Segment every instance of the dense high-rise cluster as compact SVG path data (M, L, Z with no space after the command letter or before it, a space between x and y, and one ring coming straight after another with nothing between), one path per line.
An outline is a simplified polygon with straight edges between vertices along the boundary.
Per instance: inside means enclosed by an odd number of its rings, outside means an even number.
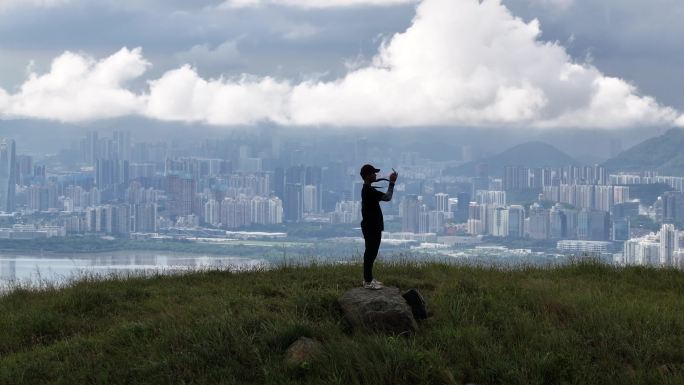
M0 202L7 224L0 228L0 237L16 238L89 234L142 238L186 237L198 239L239 232L268 233L293 233L299 236L359 237L361 189L363 185L358 168L369 161L381 168L380 177L385 177L394 166L400 174L392 201L383 203L385 238L396 244L467 245L490 242L508 246L531 245L555 252L605 254L618 251L625 243L624 263L671 266L679 264L679 242L659 246L671 228L684 229L684 177L661 176L654 172L629 173L609 170L602 166L525 167L493 165L483 161L465 162L479 157L473 146L461 146L462 160L435 161L418 152L397 149L363 137L326 142L308 138L236 133L223 138L205 139L198 138L137 140L125 129L108 133L90 132L53 157L38 158L18 151L12 138L0 139ZM383 192L387 181L374 184ZM663 231L651 233L664 224Z
M628 240L624 244L623 259L623 263L627 265L642 265L658 267L671 267L684 268L684 233L677 230L675 226L671 224L664 224L657 233L651 233L641 237Z

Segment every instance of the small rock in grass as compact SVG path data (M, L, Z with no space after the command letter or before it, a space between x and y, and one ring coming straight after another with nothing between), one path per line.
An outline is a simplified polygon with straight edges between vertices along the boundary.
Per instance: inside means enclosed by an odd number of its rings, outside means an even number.
M295 368L306 368L318 359L322 352L323 348L321 343L313 339L306 337L301 337L288 347L285 354L285 363L288 367Z

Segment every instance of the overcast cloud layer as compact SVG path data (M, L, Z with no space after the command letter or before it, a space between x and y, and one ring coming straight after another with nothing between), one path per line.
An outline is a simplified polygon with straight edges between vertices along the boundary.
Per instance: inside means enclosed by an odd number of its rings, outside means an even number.
M48 7L66 4L70 2L70 0L0 0L0 10L15 7L17 7L24 6L22 7L31 6Z
M275 76L242 76L203 78L195 67L184 65L165 72L155 79L149 79L146 87L137 91L131 84L140 80L151 65L139 48L122 50L99 60L82 53L65 52L54 59L49 70L41 74L33 73L14 93L0 89L0 115L11 118L38 118L72 122L135 115L157 119L225 125L246 125L266 121L295 126L411 126L456 125L614 128L635 126L680 124L684 121L674 109L659 105L654 98L640 94L635 86L622 79L605 75L593 65L573 59L559 43L543 41L539 21L526 22L516 17L498 0L425 0L418 5L412 24L406 31L395 34L382 43L372 60L357 63L344 75L334 79L301 81ZM198 45L176 56L182 60L185 54L211 60L212 54L225 51L234 57L239 56L235 42L228 41L216 46ZM242 6L251 3L277 3L301 6L315 6L322 3L316 0L242 1ZM571 1L537 0L559 9L573 6ZM364 0L368 4L408 2L404 1Z
M276 5L291 6L307 8L349 7L360 6L387 6L417 2L419 0L227 0L219 6L225 8L234 8L251 7L269 5Z

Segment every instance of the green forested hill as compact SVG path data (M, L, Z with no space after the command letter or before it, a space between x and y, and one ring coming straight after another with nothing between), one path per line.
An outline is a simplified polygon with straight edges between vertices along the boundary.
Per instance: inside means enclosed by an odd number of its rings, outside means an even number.
M556 167L579 164L578 161L551 145L543 142L534 141L521 144L511 148L497 155L474 162L469 162L454 168L448 169L444 172L450 175L461 176L476 176L476 166L483 163L487 164L490 174L496 176L501 176L505 166L546 167Z
M604 165L611 170L639 171L650 170L658 171L664 175L684 176L684 129L676 128L672 128L662 135L649 139L626 150L621 153L616 157L607 161Z

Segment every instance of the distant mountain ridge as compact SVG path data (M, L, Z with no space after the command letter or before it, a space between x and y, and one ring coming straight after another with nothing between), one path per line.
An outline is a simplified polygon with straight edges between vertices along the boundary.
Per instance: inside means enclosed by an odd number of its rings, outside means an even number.
M497 155L476 161L466 163L456 167L448 169L445 172L450 175L476 176L476 166L479 164L487 164L490 175L497 176L501 176L505 166L544 167L558 167L570 165L579 165L580 162L553 146L547 143L538 141L533 141L517 145Z
M611 171L631 171L635 172L652 170L657 171L664 175L680 176L684 176L684 129L676 128L672 128L660 136L654 137L638 144L622 152L615 157L602 164Z

